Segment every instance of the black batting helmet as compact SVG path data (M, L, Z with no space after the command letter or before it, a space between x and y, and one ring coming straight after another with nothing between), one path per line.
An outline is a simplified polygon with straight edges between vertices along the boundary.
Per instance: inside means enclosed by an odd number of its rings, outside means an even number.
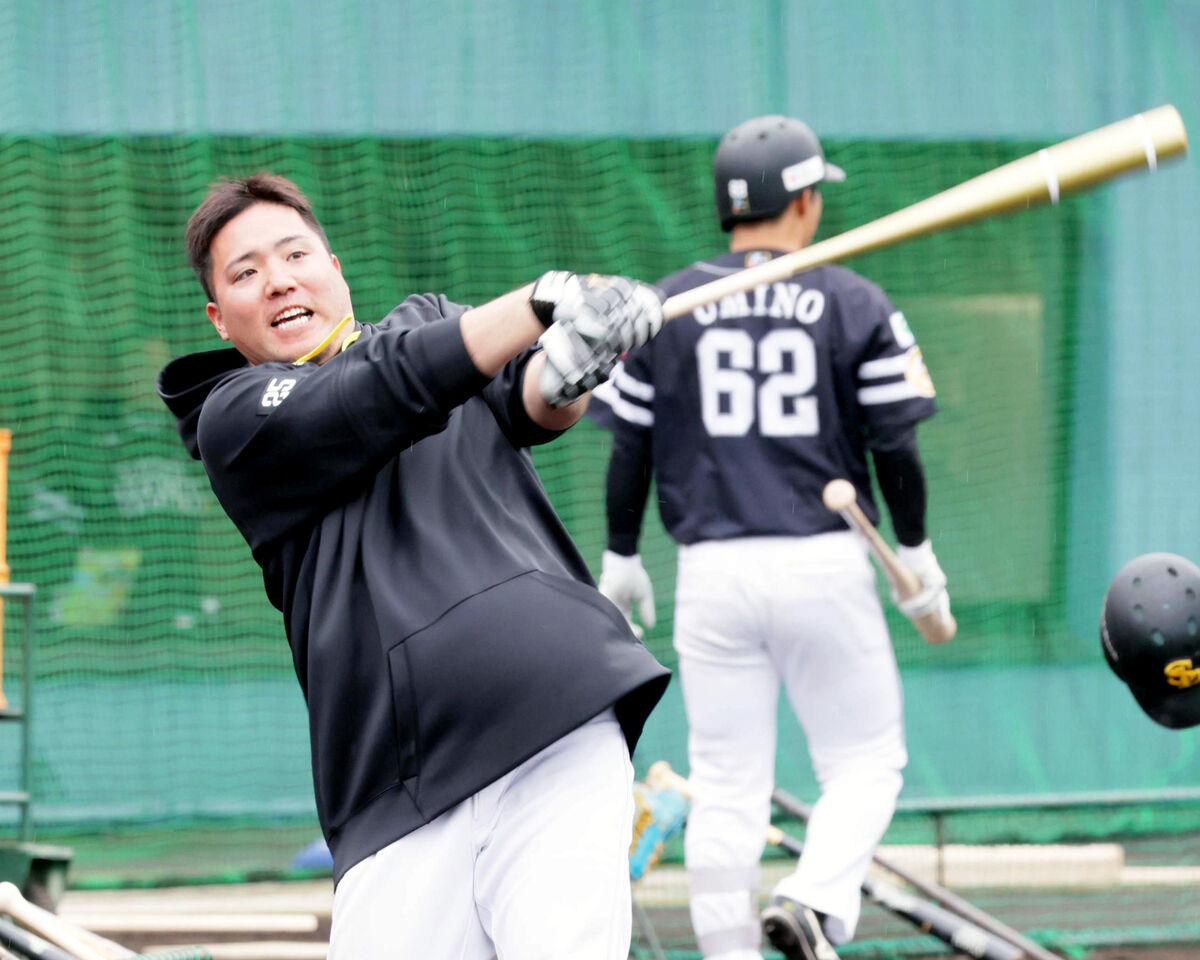
M1100 629L1103 652L1111 668L1130 688L1139 705L1156 723L1175 729L1200 725L1200 567L1183 557L1168 553L1150 553L1131 560L1116 574L1105 596Z
M748 120L729 131L720 142L714 157L714 174L716 201L723 231L730 231L736 222L760 220L780 214L792 199L804 189L824 181L836 182L845 180L845 173L841 168L827 162L818 139L811 129L800 121L780 115L767 115Z

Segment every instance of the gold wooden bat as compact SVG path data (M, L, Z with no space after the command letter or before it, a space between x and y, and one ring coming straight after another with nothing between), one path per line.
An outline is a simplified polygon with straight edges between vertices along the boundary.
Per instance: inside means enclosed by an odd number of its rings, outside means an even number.
M1187 133L1176 107L1165 105L1062 142L996 168L910 206L829 239L670 297L662 306L665 319L673 319L731 294L792 277L796 273L1000 212L1032 206L1045 201L1057 203L1063 194L1094 185L1127 171L1146 167L1154 171L1161 161L1187 150Z

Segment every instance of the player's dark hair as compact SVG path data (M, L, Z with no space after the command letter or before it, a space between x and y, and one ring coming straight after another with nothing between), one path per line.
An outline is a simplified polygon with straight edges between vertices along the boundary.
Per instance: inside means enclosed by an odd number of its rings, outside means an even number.
M289 207L297 212L305 223L316 232L327 250L331 249L323 228L314 213L310 201L295 183L282 176L261 172L241 179L224 179L214 183L201 203L189 219L186 231L186 243L189 262L210 301L216 300L212 288L212 268L211 245L217 233L232 219L253 205L260 203L272 203Z

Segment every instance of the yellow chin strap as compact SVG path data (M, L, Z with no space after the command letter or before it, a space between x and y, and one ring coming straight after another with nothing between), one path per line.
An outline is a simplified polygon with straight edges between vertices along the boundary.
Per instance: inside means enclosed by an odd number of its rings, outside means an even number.
M318 345L304 355L293 361L293 365L299 365L309 361L321 354L345 327L355 319L352 313L347 315L344 319L334 327ZM361 336L361 331L356 330L347 337L340 346L339 351L344 350Z

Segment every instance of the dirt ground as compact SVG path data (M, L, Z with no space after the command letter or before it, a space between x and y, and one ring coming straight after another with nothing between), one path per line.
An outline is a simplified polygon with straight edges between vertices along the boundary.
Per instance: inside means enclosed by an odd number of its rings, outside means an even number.
M135 951L193 944L208 946L216 960L324 960L333 894L328 880L317 881L102 891L68 891L59 906L59 915L94 930L97 918L106 927L96 932ZM920 935L910 927L901 925L874 905L865 910L860 932L866 936L842 949L843 960L921 960ZM1067 960L1200 960L1199 944L1091 949L1075 947L1058 953ZM665 955L673 960L697 956L685 907L647 910L655 934ZM656 957L644 929L635 924L632 959ZM934 940L929 960L970 960L963 956L938 951ZM244 929L220 929L221 917ZM768 960L779 955L767 952ZM298 929L302 917L306 928ZM253 929L257 921L265 928Z
M1088 955L1088 960L1198 960L1200 956L1200 944L1169 947L1145 948L1127 948L1111 949L1093 952Z

